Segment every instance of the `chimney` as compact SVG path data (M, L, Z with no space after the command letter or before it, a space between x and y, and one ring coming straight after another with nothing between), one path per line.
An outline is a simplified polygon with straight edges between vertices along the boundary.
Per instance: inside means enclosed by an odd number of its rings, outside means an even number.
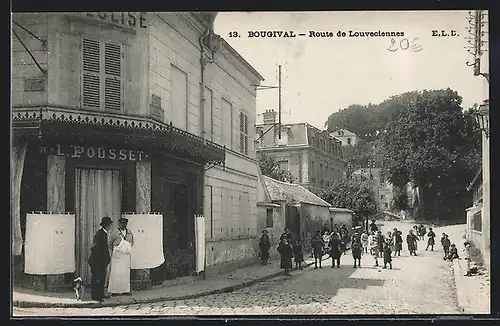
M272 124L276 123L276 112L273 110L266 109L266 110L263 114L263 123L267 125L272 125Z

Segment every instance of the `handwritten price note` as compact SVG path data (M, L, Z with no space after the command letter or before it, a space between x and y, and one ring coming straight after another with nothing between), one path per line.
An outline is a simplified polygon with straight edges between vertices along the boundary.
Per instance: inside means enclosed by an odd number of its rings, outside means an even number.
M408 50L414 52L418 52L423 50L423 48L418 37L415 37L410 39L406 38L400 39L402 40L397 41L393 38L391 38L391 45L386 49L391 52L395 52L399 50L403 51L407 51Z

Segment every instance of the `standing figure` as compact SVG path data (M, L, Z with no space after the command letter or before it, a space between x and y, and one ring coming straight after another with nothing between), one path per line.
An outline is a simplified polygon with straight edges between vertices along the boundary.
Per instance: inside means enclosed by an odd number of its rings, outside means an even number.
M429 247L431 247L431 251L433 251L435 243L435 239L436 235L433 231L432 227L430 227L427 235L428 237L428 241L427 246L425 250L427 251Z
M417 244L418 238L413 232L413 230L410 230L406 238L407 246L408 244L408 249L410 253L410 257L412 255L417 256L416 249L417 251Z
M394 254L400 256L400 255L402 248L403 240L401 231L400 231L396 229L394 237L395 249L395 250Z
M131 231L127 227L128 219L122 217L118 219L118 229L111 233L109 240L110 240L109 246L111 253L111 265L108 289L108 292L114 295L130 295L130 282L131 260L131 253L134 242L134 237Z
M323 254L325 254L329 252L329 250L330 234L328 230L324 230L322 234L323 246Z
M262 235L259 242L259 247L261 251L261 261L262 265L266 265L268 264L269 256L269 250L271 246L271 245L267 230L262 230Z
M364 253L368 253L369 241L369 237L366 231L362 231L364 232L361 235L361 240L362 246Z
M425 226L422 224L421 223L419 227L419 231L418 236L419 234L419 240L424 240L425 238L425 236L427 232Z
M330 240L329 246L330 252L330 256L332 260L332 266L330 267L334 268L336 263L338 268L340 268L341 249L340 246L341 245L340 240L338 233L332 233Z
M300 269L301 270L303 269L302 264L304 261L303 253L302 242L300 238L299 237L293 247L293 254L295 258L295 267Z
M285 238L286 238L288 243L290 246L291 247L293 243L292 235L289 228L287 227L284 228L284 232L280 237L280 241L281 241Z
M390 269L392 269L392 254L391 250L390 245L387 241L386 243L384 243L383 253L384 267L383 267L384 269L387 268L387 264L389 264Z
M465 241L464 244L464 250L463 248L464 254L464 258L466 262L466 274L463 276L471 276L471 246L469 241Z
M449 239L447 234L443 233L441 240L441 243L443 248L444 254L444 258L446 261L446 259L449 254L450 247L451 243Z
M323 240L320 233L320 230L316 230L316 234L315 235L311 240L311 245L313 252L314 259L315 265L315 269L317 269L318 267L318 259L319 261L319 268L323 268L322 267L321 264L322 260L323 250L324 245L323 244Z
M377 267L379 266L378 262L379 254L379 246L377 237L373 231L372 234L369 236L371 237L370 242L371 253L374 258L375 263L375 267Z
M383 248L385 240L383 235L381 231L379 230L377 233L376 237L378 246L378 252L380 256L381 258L383 254Z
M348 240L349 233L346 226L344 225L342 225L340 230L341 238L341 250L344 255L347 254L347 248Z
M88 261L88 263L91 269L91 299L97 301L102 302L105 297L104 286L106 275L106 270L111 260L108 245L108 232L112 224L111 218L107 216L102 218L100 224L101 228L95 233L90 251L90 255Z
M292 267L292 260L293 254L291 245L288 242L288 240L285 236L280 242L280 243L277 249L280 254L281 258L280 266L282 270L283 268L284 270L284 275L287 276L291 276L290 271Z
M378 226L376 225L375 220L372 220L371 224L370 225L370 231L373 232L377 232L378 230Z
M362 245L360 236L358 232L356 231L352 238L351 242L351 246L352 254L354 262L354 268L359 267L360 269L361 265Z

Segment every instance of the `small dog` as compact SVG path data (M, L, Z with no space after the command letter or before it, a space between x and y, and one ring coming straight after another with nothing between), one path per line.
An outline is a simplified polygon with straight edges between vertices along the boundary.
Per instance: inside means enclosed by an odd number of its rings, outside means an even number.
M73 280L73 287L75 292L76 300L79 301L83 301L83 297L85 289L85 287L83 281L81 277L78 277Z

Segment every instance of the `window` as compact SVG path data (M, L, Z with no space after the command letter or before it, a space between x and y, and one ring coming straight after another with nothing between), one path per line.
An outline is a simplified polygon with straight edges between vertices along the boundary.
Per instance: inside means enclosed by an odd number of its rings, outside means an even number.
M246 155L248 155L248 117L245 113L241 112L240 113L240 152Z
M385 207L387 210L388 206L388 203L386 201L385 203Z
M473 221L472 229L476 231L482 232L482 215L481 211L477 211L472 217Z
M214 122L213 119L214 115L213 100L213 93L210 89L205 87L205 96L204 94L205 100L204 111L201 116L205 117L204 118L204 123L205 127L204 129L205 137L203 138L213 141L213 126Z
M222 99L222 145L224 145L228 148L232 148L232 140L233 120L232 107L231 103L224 99Z
M278 162L280 170L285 170L285 171L289 169L288 164L288 160L283 160Z
M380 199L383 199L384 197L384 195L380 195Z
M187 130L188 111L187 90L188 77L186 73L172 64L171 69L171 83L172 87L171 98L171 111L172 116L170 118L174 126L183 130Z
M123 74L124 54L122 45L118 43L91 39L87 38L83 38L82 43L82 107L104 110L121 111L123 106Z
M348 145L351 145L351 138L347 138L347 141Z
M266 228L272 228L273 226L273 209L268 208L266 211Z

